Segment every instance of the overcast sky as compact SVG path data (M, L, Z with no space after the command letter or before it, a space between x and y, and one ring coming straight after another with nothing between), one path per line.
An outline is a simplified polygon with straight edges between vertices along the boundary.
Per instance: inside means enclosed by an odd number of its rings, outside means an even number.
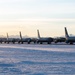
M41 36L63 36L64 34L64 27L67 27L70 34L74 34L75 36L75 0L2 0L2 1L0 0L0 35L6 35L7 31L10 35L17 35L19 34L19 30L20 32L21 30L23 35L27 35L31 37L32 36L37 36L37 34L36 30L39 29L40 31Z

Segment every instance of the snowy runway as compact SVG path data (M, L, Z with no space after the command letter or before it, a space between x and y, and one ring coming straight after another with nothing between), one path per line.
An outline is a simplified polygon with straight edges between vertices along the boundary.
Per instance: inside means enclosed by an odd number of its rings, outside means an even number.
M29 45L25 44L21 45L17 44L1 44L0 47L0 75L14 75L12 74L17 75L75 75L75 45Z

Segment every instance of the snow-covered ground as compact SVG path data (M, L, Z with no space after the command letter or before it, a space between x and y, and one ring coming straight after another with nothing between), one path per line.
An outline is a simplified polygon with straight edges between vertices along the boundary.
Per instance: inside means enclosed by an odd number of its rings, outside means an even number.
M20 44L0 44L0 75L75 75L75 45L41 45L31 44L33 45L23 44L24 45Z

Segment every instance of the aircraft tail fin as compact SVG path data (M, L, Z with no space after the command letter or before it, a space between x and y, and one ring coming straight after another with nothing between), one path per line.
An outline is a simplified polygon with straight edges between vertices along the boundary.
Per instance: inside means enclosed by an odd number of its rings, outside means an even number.
M69 37L66 26L65 28L65 37L68 38Z
M7 40L9 40L9 37L7 32Z
M38 38L40 38L40 35L39 30L37 30Z
M22 35L20 30L19 34L20 32L20 38L22 41Z

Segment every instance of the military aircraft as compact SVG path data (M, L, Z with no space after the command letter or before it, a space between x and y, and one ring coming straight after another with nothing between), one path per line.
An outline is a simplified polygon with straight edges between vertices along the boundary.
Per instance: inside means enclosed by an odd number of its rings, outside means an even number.
M29 45L31 41L31 38L23 38L20 30L19 35L20 33L20 38L18 42L19 43L24 44L22 43L27 42Z
M7 36L6 40L3 41L8 44L11 43L15 44L13 43L17 42L17 39L15 38L9 38L9 36L7 32Z
M61 42L65 42L66 38L65 40L65 37L57 37L55 38L54 39L54 43L56 43L60 42L61 44Z
M38 29L37 32L38 36L37 43L43 44L41 43L46 42L49 44L51 44L52 41L53 43L53 38L49 37L40 37L40 34Z
M66 26L65 28L65 33L66 43L69 44L67 43L72 44L75 42L75 37L69 36L67 30Z

